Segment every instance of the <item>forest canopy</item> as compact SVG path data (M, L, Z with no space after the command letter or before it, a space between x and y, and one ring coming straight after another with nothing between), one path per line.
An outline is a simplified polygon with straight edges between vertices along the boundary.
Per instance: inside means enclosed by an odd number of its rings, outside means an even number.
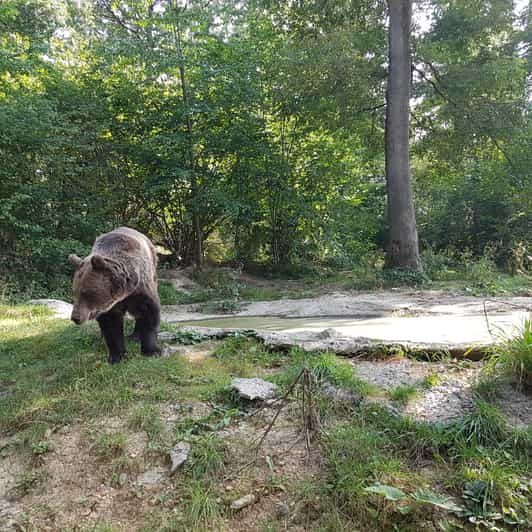
M190 265L198 252L212 261L259 266L282 272L319 267L346 269L381 254L387 229L384 134L387 70L387 12L385 0L323 0L280 2L273 0L2 0L0 8L0 283L37 295L59 290L69 277L68 253L86 254L96 235L122 224L136 227L172 253L175 264ZM529 245L532 213L531 9L528 3L508 0L427 0L414 3L412 36L411 164L420 246L424 251L481 255L488 250L502 267L516 245Z

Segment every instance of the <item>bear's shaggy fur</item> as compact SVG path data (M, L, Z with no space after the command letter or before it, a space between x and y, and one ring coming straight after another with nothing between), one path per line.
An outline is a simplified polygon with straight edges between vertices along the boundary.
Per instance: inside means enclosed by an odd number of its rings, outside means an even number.
M133 336L141 342L142 353L147 356L159 355L161 351L157 341L157 336L160 320L160 305L157 288L157 255L154 247L148 238L136 230L125 227L120 227L112 231L98 237L94 244L90 255L83 259L74 255L69 255L69 260L76 268L73 283L73 292L74 304L71 318L77 325L92 319L97 320L109 351L109 363L117 363L124 357L126 350L124 335L124 315L127 310L136 320Z

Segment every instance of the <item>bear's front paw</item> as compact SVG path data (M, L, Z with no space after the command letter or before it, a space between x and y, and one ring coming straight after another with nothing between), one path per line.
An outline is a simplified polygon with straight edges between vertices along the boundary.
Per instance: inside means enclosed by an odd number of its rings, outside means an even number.
M150 357L160 357L162 353L162 351L160 347L156 347L156 348L148 350L142 352L143 356Z
M126 357L128 355L125 353L121 353L119 354L110 354L108 358L108 360L110 364L114 364L119 363L122 359Z

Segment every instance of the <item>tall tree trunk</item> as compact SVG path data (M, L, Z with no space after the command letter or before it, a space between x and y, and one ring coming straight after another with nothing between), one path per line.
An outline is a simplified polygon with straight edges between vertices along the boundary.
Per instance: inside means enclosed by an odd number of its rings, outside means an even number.
M388 0L389 12L389 66L387 96L385 144L388 214L389 229L386 262L386 267L418 270L422 269L419 253L418 238L411 182L409 155L409 102L410 96L411 62L409 40L412 9L412 0Z
M175 0L174 9L176 19L173 25L174 36L174 40L179 63L179 69L182 92L182 99L186 115L190 172L190 182L192 201L192 216L194 239L194 263L197 269L201 269L203 260L202 235L199 211L197 203L198 197L198 186L196 172L197 167L194 149L193 129L192 120L190 114L190 101L183 55L181 30L179 20L179 9L177 0Z

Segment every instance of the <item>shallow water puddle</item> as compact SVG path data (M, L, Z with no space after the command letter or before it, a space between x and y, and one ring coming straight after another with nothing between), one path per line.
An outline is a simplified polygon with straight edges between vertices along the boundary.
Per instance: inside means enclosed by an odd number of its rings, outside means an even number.
M456 315L404 316L393 316L364 319L349 317L308 317L300 318L278 317L260 317L238 316L181 322L181 325L202 327L223 328L255 329L293 333L305 331L321 331L332 327L344 336L363 337L388 341L402 341L436 343L440 342L461 343L489 343L500 338L513 335L522 325L528 313L522 312L493 314L489 319L489 329L485 316L481 315L455 316Z

